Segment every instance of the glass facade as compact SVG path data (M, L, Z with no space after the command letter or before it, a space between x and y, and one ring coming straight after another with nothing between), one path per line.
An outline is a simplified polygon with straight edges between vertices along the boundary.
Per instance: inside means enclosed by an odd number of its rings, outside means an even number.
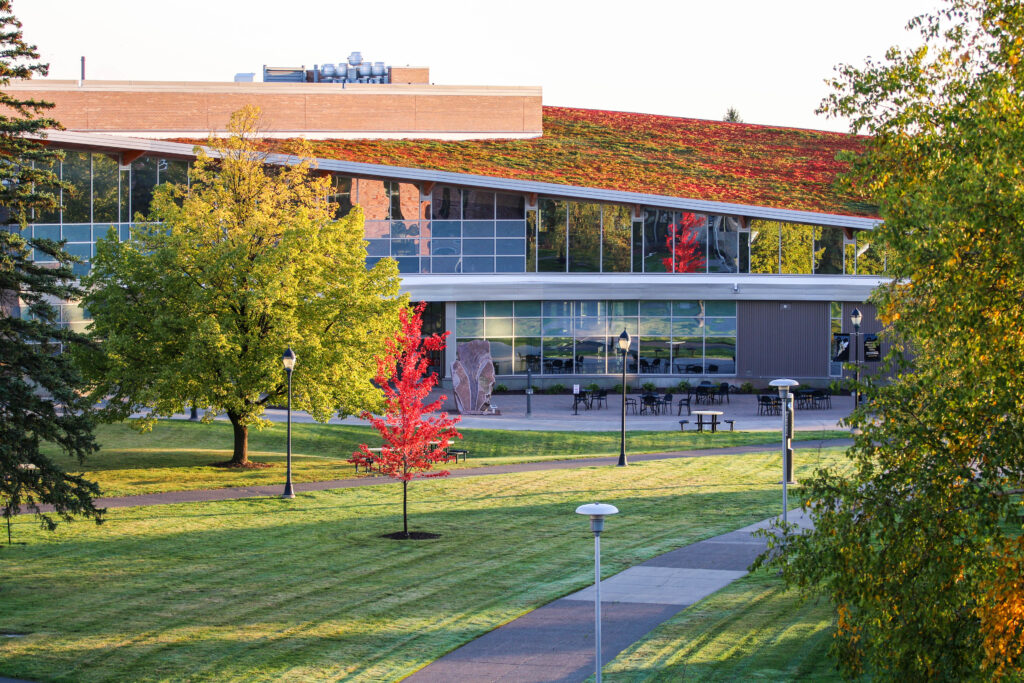
M627 372L652 375L733 375L736 368L736 303L729 301L633 301L590 301L460 302L456 304L455 344L482 338L490 342L497 375L524 375L528 369L539 375L589 374L597 375L622 373L622 358L617 349L617 339L625 328L633 338L627 360Z

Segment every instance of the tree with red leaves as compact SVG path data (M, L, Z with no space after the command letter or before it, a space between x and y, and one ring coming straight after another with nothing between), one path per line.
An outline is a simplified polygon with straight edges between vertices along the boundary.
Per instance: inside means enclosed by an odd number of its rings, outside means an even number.
M667 272L674 272L681 273L703 271L705 263L704 250L695 229L705 224L707 218L691 213L682 213L678 224L674 223L669 225L666 240L667 247L675 256L662 259Z
M421 303L411 311L407 308L400 309L400 330L394 339L388 341L385 354L376 358L378 367L375 380L385 393L385 412L380 418L364 411L361 415L381 434L384 444L379 453L371 452L367 444L362 444L349 461L366 467L377 466L381 473L401 480L403 489L403 531L399 537L409 538L407 511L407 487L410 479L448 476L448 471L427 473L436 464L448 460L446 448L452 439L463 437L454 427L460 417L451 418L444 412L434 417L423 417L439 409L447 397L443 396L425 406L424 400L439 380L436 373L426 373L430 362L429 352L444 349L447 333L422 337L422 314L426 303Z

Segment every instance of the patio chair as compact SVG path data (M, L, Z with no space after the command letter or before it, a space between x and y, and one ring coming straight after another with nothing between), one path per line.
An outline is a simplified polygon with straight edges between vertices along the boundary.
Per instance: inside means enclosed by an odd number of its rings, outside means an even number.
M831 409L831 392L826 389L819 389L813 391L812 398L814 407L824 409L826 408Z
M677 403L678 407L677 411L677 415L681 415L681 411L684 406L686 407L688 416L692 414L691 407L691 394L687 393L686 397L680 397Z
M666 392L662 398L658 402L658 407L659 413L663 412L669 412L672 406L673 400L673 393Z
M595 404L598 409L603 401L605 409L608 407L608 391L603 389L598 391L592 395L591 404L592 408Z
M729 396L731 387L727 382L723 382L719 385L718 394L718 401L721 405L723 396L726 403L731 403Z

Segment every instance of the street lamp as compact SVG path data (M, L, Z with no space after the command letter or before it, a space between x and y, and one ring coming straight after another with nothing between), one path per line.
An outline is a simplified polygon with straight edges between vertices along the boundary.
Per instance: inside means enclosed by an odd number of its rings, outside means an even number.
M287 470L286 477L286 483L282 498L294 498L295 496L292 485L292 467L291 452L292 448L291 439L291 410L292 388L292 374L297 358L293 350L289 346L282 355L282 363L287 375L288 385L287 420L287 435L286 466Z
M855 405L855 409L859 404L859 373L860 367L858 346L859 348L859 331L862 319L862 313L855 307L850 315L850 320L854 330L855 344L854 342L855 384L854 391Z
M790 387L800 386L798 381L790 379L779 379L770 381L770 385L778 388L782 406L782 439L783 473L782 485L783 489L783 522L788 523L788 496L787 485L792 481L792 457L793 453L791 443L793 423L792 417Z
M625 428L626 406L626 373L627 355L631 342L630 336L625 328L618 339L618 347L622 354L622 401L621 424L620 449L620 454L617 466L622 467L627 465L625 450Z
M603 530L605 517L619 512L615 506L607 504L595 503L580 506L576 509L576 513L590 516L590 522L595 541L595 633L596 679L597 683L601 683L602 677L601 634L601 609L600 586L601 581L600 560L600 535Z

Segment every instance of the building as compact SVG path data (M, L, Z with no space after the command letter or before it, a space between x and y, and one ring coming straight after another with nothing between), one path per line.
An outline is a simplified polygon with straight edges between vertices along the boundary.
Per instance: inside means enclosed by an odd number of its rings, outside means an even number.
M428 328L451 330L453 342L488 339L501 384L521 387L529 370L537 384L611 382L623 371L615 342L623 328L634 337L626 371L663 386L702 379L760 386L781 375L820 385L838 377L854 306L865 314L861 331L873 336L880 329L866 298L884 278L886 257L871 245L876 209L837 188L835 180L844 167L836 153L861 149L863 139L837 133L628 113L543 107L541 89L431 86L428 69L390 69L388 83L316 82L323 71L300 69L298 82L173 83L27 80L10 89L57 103L53 114L68 130L51 133L49 143L67 150L59 173L80 191L64 198L62 211L33 218L34 234L67 240L69 252L88 260L111 225L127 236L133 215L146 212L156 184L187 181L194 145L222 130L231 112L250 102L261 106L268 126L266 144L272 149L282 138L300 136L313 140L318 169L331 175L340 212L358 203L365 210L369 261L394 257L412 300L430 302ZM88 325L77 305L62 305L63 321L75 327ZM455 360L452 342L438 363L442 372ZM271 156L270 163L289 163L286 156Z

